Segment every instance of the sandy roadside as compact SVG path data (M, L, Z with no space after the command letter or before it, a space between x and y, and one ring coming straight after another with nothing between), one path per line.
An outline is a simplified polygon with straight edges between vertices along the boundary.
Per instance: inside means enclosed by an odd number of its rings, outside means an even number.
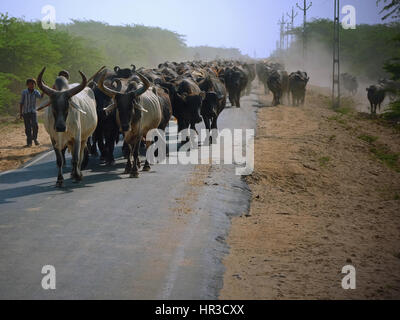
M393 153L400 153L400 135L393 130L358 116L337 114L325 106L327 100L320 93L310 92L305 107L298 108L285 106L260 109L258 116L258 130L255 147L256 171L247 179L253 194L250 216L234 218L228 243L232 249L224 261L226 268L221 299L384 299L400 298L400 184L399 161L392 161L393 169L382 163L371 150L389 150ZM357 290L344 291L341 286L342 277L341 270L344 265L353 265L357 272ZM260 96L262 104L270 104L271 97Z
M0 129L0 172L16 169L39 154L50 149L51 145L50 139L44 128L43 124L39 124L39 136L38 138L41 144L39 147L34 145L30 148L25 148L26 142L25 130L22 122L17 122L19 123L11 122L13 123L1 124Z

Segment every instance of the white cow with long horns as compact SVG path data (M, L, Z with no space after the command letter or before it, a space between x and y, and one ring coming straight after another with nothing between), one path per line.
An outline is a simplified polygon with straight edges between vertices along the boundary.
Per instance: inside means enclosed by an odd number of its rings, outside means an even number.
M64 182L62 169L64 164L64 158L61 151L67 147L72 155L72 170L71 177L78 182L82 180L81 167L88 138L92 135L96 128L98 120L96 110L96 101L93 91L87 87L87 77L81 72L79 72L83 81L79 84L73 84L69 85L67 79L61 76L56 79L55 84L55 89L48 87L43 81L43 75L46 69L45 67L38 76L38 86L44 93L50 97L51 104L47 108L45 112L44 122L45 128L51 139L57 159L58 172L57 187L62 187Z

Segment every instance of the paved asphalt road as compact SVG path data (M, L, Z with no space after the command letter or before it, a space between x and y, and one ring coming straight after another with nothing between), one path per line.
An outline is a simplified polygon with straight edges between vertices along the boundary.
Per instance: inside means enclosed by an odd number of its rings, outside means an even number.
M140 179L130 179L123 175L125 160L119 158L115 167L107 168L97 164L97 159L91 159L89 170L84 171L84 181L80 184L74 184L69 180L70 165L68 160L65 189L59 190L55 188L57 170L54 155L51 153L38 159L28 167L0 175L0 299L216 299L221 286L224 269L221 260L228 249L224 240L229 231L230 216L244 214L248 209L250 194L242 179L235 175L233 166L214 165L209 167L174 165L155 165L150 173L141 173ZM226 109L220 119L220 128L255 128L256 118L255 112L256 96L244 97L242 109ZM56 290L44 290L41 285L42 277L41 271L44 265L53 265L56 270ZM193 185L201 176L206 180L199 185Z

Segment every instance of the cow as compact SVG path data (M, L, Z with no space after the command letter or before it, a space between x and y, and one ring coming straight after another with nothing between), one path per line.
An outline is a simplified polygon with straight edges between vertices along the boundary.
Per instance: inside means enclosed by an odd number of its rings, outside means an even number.
M265 94L269 94L269 90L267 81L271 71L272 71L271 67L266 64L267 63L261 62L256 65L256 68L258 79L263 85L264 87L264 92Z
M179 133L183 130L191 128L191 129L196 130L196 125L202 121L201 112L202 104L206 93L201 91L197 83L193 79L181 76L173 82L164 82L160 83L160 86L168 90L172 107L173 115L177 120Z
M380 85L384 88L386 93L389 97L390 101L392 102L398 97L400 90L400 82L398 81L391 80L387 79L380 79L379 81L379 85Z
M225 81L225 85L227 90L229 94L229 99L233 107L235 106L239 108L241 107L240 103L240 99L248 84L249 78L248 71L239 66L235 65L235 66L226 68L224 73Z
M290 104L290 97L289 80L289 76L288 72L284 70L279 70L281 71L278 71L281 77L282 89L282 99L286 97L288 104Z
M386 96L385 88L381 85L377 84L379 85L372 85L365 90L368 92L367 96L370 103L371 109L371 113L372 115L376 115L376 111L378 106L379 110L381 109L381 105L383 102Z
M299 104L304 105L305 101L306 89L306 87L309 81L309 78L306 72L298 71L294 72L289 75L289 89L292 96L292 102L293 106L299 106Z
M155 86L156 94L159 100L162 113L162 119L158 127L158 129L165 131L171 119L173 111L172 110L172 106L171 101L169 96L169 92L167 89L163 88L160 86Z
M117 122L117 118L116 109L110 112L106 112L103 110L112 104L112 99L108 96L103 93L97 86L94 90L97 108L98 124L95 131L93 135L93 145L92 147L97 149L95 145L98 145L101 155L101 161L104 161L107 166L111 166L115 163L114 154L115 144L118 144L120 135L119 128Z
M202 104L201 113L206 129L211 130L215 129L216 130L218 129L218 125L217 121L219 116L225 108L226 104L227 96L226 90L224 84L215 77L209 76L198 84L201 90L206 93L205 99L204 99ZM210 139L210 143L216 142L215 140L214 142L211 135Z
M125 173L130 175L130 178L138 178L140 165L139 154L139 150L142 139L146 137L149 131L158 128L162 120L162 113L159 99L154 89L150 89L150 81L138 72L138 76L144 85L138 87L134 84L128 82L126 90L117 91L109 87L105 80L104 75L99 82L99 89L113 99L114 104L108 107L105 111L110 112L115 109L117 110L117 120L121 130L124 134L124 140L129 149L129 153L125 170ZM146 160L143 171L151 171L149 162ZM150 144L147 140L147 148Z
M246 63L242 66L247 70L248 74L248 81L246 89L246 95L250 95L252 90L252 82L255 80L256 76L256 69L255 64Z
M268 87L273 94L273 99L272 104L273 106L277 106L281 104L281 100L283 95L283 88L282 77L280 72L276 70L272 70L268 77L267 83Z
M55 90L44 84L43 77L46 68L43 68L37 79L38 85L43 92L50 97L51 105L45 110L44 125L46 130L50 136L53 147L56 155L58 170L57 187L62 187L64 183L62 168L64 164L62 151L67 146L72 156L72 164L73 166L71 176L76 182L80 182L83 177L81 171L81 167L88 138L92 135L96 128L98 120L96 110L96 101L93 91L87 87L87 79L85 75L79 71L82 78L82 83L69 85L67 79L61 76L56 79L55 84Z
M342 88L346 90L351 94L354 95L357 93L358 89L358 82L356 77L348 73L342 73L340 76L341 80Z

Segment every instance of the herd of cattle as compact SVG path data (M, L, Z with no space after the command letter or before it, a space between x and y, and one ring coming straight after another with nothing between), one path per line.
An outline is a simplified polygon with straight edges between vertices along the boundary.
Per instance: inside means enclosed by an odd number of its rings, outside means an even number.
M304 105L307 85L310 79L305 71L298 71L289 74L280 63L265 61L250 63L235 61L223 61L203 62L196 61L179 63L166 62L153 69L141 68L137 70L135 66L125 69L116 66L113 70L102 68L89 82L84 74L80 72L82 79L81 84L69 84L65 77L59 75L52 88L46 85L43 80L45 68L40 73L37 80L39 88L50 97L50 107L46 108L44 120L45 127L50 136L57 158L58 174L57 187L63 186L63 168L65 164L65 153L68 148L72 156L72 178L76 181L82 181L82 169L88 165L89 153L95 154L100 150L102 160L108 165L114 164L114 147L118 143L122 132L124 139L123 153L127 159L125 173L134 178L138 177L141 166L139 158L139 149L148 133L154 129L165 130L173 116L177 120L179 133L186 129L196 130L196 126L202 121L210 132L218 129L218 118L225 108L228 98L232 107L240 107L241 96L250 94L253 80L257 77L264 86L265 93L273 92L273 106L280 105L285 98L287 103L295 106ZM397 84L388 80L383 81L367 88L372 113L376 113L376 108L380 106L390 88ZM341 74L342 86L350 93L355 94L358 88L357 79L349 74ZM142 171L150 171L150 165L147 159ZM152 142L146 141L146 149ZM210 145L215 140L210 136Z
M280 104L282 97L292 92L294 104L304 103L306 85L309 79L306 73L300 71L288 75L279 64L264 62L255 64L233 61L196 62L168 62L161 64L155 69L141 68L137 70L135 66L125 69L116 66L113 70L103 68L89 82L84 74L80 72L82 79L81 84L69 84L67 79L59 75L52 88L46 85L43 80L45 68L40 73L37 80L39 88L50 97L50 102L46 107L44 119L45 128L49 134L56 154L58 171L57 187L62 187L64 182L63 171L65 164L65 153L68 148L72 156L72 170L71 177L78 182L82 180L82 170L87 166L89 153L95 153L100 150L102 160L108 165L114 164L114 148L122 133L124 137L124 154L127 159L125 173L134 178L138 177L141 166L139 158L139 148L150 130L157 129L165 130L173 115L177 121L179 132L186 129L196 130L196 125L203 121L208 130L218 129L218 118L226 106L228 98L232 107L240 107L240 100L242 96L250 94L252 82L257 75L267 90L274 94L274 105ZM142 171L150 171L150 164L146 161ZM151 143L146 141L146 148ZM214 142L210 135L210 143Z
M285 96L289 105L290 103L290 94L292 97L292 101L293 105L297 106L300 104L304 105L305 99L306 89L309 79L307 73L303 71L299 71L289 74L284 68L283 64L264 61L256 64L256 70L259 80L263 83L265 92L267 94L271 91L273 95L273 106L280 105Z

